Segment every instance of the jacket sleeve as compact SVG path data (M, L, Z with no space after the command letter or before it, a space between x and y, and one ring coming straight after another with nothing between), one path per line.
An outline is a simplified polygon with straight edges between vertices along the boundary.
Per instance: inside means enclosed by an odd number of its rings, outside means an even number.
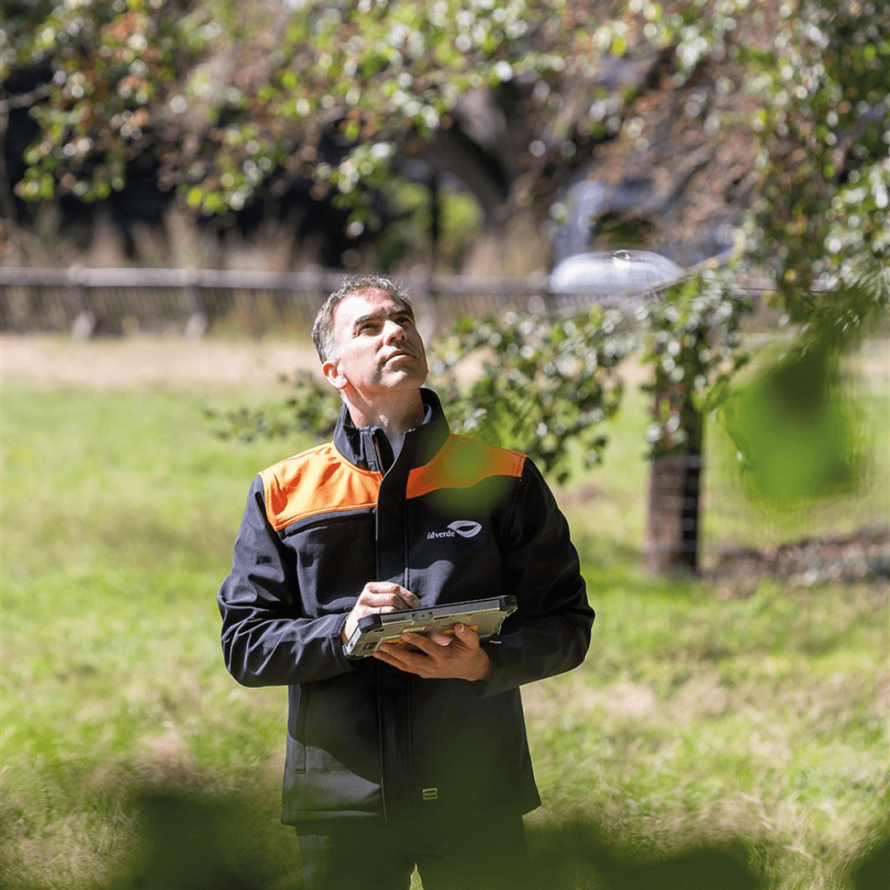
M312 618L304 616L292 554L285 548L267 519L262 479L258 476L251 487L243 518L235 541L232 568L220 588L217 598L222 620L221 641L226 668L238 682L246 686L292 685L321 680L356 669L343 653L341 634L345 613Z
M577 552L570 539L568 524L547 484L531 460L527 460L502 541L504 564L504 592L516 597L519 609L505 622L502 634L485 645L493 667L482 694L491 695L570 670L581 664L588 651L595 614L589 603Z

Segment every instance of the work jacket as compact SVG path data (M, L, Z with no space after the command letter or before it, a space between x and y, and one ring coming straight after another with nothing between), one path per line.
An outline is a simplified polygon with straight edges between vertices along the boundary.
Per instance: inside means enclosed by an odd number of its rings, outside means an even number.
M431 390L422 390L426 413L423 424L408 432L396 460L381 429L354 427L344 407L331 442L304 452L262 471L254 480L235 544L232 569L218 592L225 664L236 681L247 686L288 685L289 701L282 821L291 824L335 818L381 816L391 820L496 806L526 812L539 805L526 736L519 686L577 667L586 656L594 617L565 520L538 470L527 456L451 434L438 399ZM396 582L416 595L422 606L510 595L519 603L497 638L483 643L492 664L487 680L422 679L373 659L347 657L340 637L346 618L367 581Z

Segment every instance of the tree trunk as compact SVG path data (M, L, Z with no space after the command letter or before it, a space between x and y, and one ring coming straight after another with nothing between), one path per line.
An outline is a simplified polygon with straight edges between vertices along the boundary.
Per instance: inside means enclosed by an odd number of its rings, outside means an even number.
M650 465L647 517L647 530L643 562L646 571L656 574L696 574L699 566L700 499L702 491L703 468L702 447L702 418L696 414L685 422L686 448L684 452L654 458Z

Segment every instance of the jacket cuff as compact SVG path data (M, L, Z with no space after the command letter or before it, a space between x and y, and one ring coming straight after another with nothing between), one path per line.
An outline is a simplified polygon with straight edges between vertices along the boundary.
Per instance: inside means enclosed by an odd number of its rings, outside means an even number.
M342 632L348 617L348 613L343 615L341 620L336 623L334 630L331 636L331 647L338 664L344 672L349 672L356 669L360 660L348 656L345 651L345 645L342 639Z
M482 646L485 650L489 658L490 670L488 677L483 680L477 681L472 684L472 688L477 698L487 698L513 689L517 685L509 680L509 670L503 663L503 659L499 657L501 653L500 646L483 641Z

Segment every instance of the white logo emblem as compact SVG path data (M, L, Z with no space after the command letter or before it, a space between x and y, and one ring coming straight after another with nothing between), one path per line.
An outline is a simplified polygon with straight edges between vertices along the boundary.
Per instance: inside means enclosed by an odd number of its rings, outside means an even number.
M475 536L480 532L482 527L480 523L472 521L456 521L449 524L448 528L464 538L470 538Z
M459 520L448 524L448 531L438 532L429 532L427 536L429 540L440 538L452 538L456 536L460 536L464 538L471 538L477 535L481 531L482 527L480 523L467 520Z

